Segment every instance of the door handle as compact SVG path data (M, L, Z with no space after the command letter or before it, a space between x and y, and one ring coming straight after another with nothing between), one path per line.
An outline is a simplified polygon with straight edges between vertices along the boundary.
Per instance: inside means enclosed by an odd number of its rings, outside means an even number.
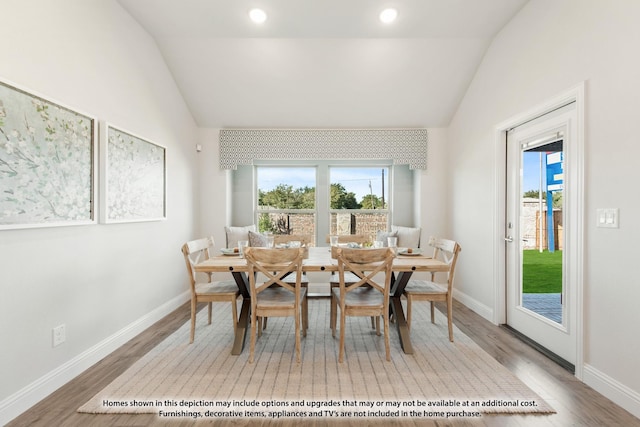
M514 240L512 236L507 236L504 238L505 242L512 243Z

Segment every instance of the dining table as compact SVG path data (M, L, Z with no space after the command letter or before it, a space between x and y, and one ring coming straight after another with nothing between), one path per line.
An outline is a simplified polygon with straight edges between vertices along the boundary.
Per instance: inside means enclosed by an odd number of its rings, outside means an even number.
M392 270L393 272L390 293L390 310L397 328L401 346L405 354L414 354L409 331L401 300L405 287L414 272L427 272L432 273L449 271L450 266L446 263L416 250L410 253L399 251L393 262ZM231 353L236 356L242 353L250 325L250 308L251 310L247 262L238 254L230 253L227 252L197 263L194 268L196 272L209 273L231 273L243 297ZM338 272L338 261L332 257L330 247L309 247L308 256L304 259L302 268L304 272Z

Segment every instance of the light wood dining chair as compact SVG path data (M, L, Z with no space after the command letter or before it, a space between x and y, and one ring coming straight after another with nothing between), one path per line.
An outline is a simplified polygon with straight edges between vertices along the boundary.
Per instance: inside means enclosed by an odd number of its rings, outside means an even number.
M306 295L306 288L302 288L300 279L302 275L302 264L304 257L304 248L294 248L278 249L251 247L246 249L245 256L247 262L251 299L251 334L249 362L253 363L254 359L257 330L261 330L258 320L262 318L291 316L295 318L295 345L297 362L301 361L300 340L301 329L305 337L308 320L308 311ZM296 273L296 282L292 284L284 281L283 277L290 273ZM258 272L266 277L265 282L257 283Z
M344 353L346 316L352 316L383 317L386 360L390 362L389 321L389 300L394 253L390 248L370 249L359 249L339 248L334 251L338 262L339 287L331 289L331 322L332 334L335 338L337 318L337 309L340 309L340 327L339 362L343 362ZM360 279L354 283L345 283L345 276L346 272L352 272ZM384 282L380 283L373 278L379 273L384 273ZM377 335L380 335L379 324L376 329Z
M338 243L341 244L353 243L362 244L370 242L370 238L366 235L358 234L356 235L338 235ZM337 272L332 272L330 278L330 284L331 288L338 287L339 285L339 280ZM345 277L346 283L356 283L360 278L352 273L347 272ZM327 235L326 242L329 243L331 235Z
M307 247L311 245L312 241L312 236L303 234L274 234L274 244L277 245L291 242L292 241L300 241L302 246L306 246Z
M293 241L299 241L304 249L306 255L309 247L313 241L312 236L304 234L274 234L274 244L277 248L278 245L287 244ZM281 279L287 283L294 285L297 279L297 275L294 271ZM301 287L308 288L308 276L303 271L301 278ZM267 317L263 317L260 327L263 329L267 329Z
M191 320L190 343L193 343L195 335L195 328L197 308L197 304L203 302L208 303L208 324L212 324L212 302L231 302L232 316L234 332L237 326L237 298L240 293L237 285L233 280L212 282L212 274L208 273L208 282L198 281L194 266L198 263L210 258L214 243L213 237L208 237L187 242L182 246L182 250L190 280L191 300Z
M371 241L368 235L338 235L338 244L343 244L354 243L363 244ZM338 272L331 272L329 281L330 289L338 288L340 283ZM361 278L352 272L345 272L345 283L350 284L358 282ZM375 328L379 330L379 325L380 317L372 317L371 322L372 328ZM336 246L331 248L332 254L332 258L334 258L337 250ZM326 242L329 243L331 235L327 235ZM329 328L332 328L331 324Z
M445 302L446 306L449 338L450 342L454 341L453 335L452 312L452 295L454 276L458 255L461 249L460 245L456 241L434 237L430 237L429 244L433 249L433 258L444 260L449 266L446 283L437 283L435 280L435 273L431 273L431 280L410 280L405 288L404 293L407 299L407 325L411 330L412 312L412 303L415 301L429 301L431 306L431 322L435 324L435 318L434 314L435 302Z
M311 236L307 235L297 234L290 234L288 235L274 235L274 243L277 247L277 245L285 244L289 243L293 241L299 241L304 249L307 255L308 248L311 244L312 240ZM284 278L285 282L293 284L296 282L296 272L288 275ZM308 283L307 275L303 271L301 279L301 283L303 287L307 287Z
M369 236L362 234L355 234L351 235L338 235L338 243L348 243L352 242L360 244L364 244L365 243L370 242L371 238ZM330 243L330 239L331 235L326 235L326 243Z

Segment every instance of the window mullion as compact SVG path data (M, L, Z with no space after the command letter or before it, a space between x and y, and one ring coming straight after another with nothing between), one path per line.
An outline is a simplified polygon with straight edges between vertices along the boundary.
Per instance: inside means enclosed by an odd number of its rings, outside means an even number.
M329 165L325 162L320 162L317 166L317 179L316 202L316 207L317 211L316 218L316 224L317 240L318 244L325 243L325 238L323 237L330 233L330 217L328 212L330 205L330 193L329 188L330 184L329 173Z

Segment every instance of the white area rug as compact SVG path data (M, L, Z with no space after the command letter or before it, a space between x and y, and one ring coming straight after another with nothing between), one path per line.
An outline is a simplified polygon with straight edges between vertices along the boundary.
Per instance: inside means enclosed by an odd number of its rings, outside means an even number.
M302 363L295 362L293 323L292 318L270 318L264 335L257 340L255 364L248 364L249 336L241 356L230 355L233 339L229 304L214 304L213 325L206 325L206 311L199 312L194 345L189 343L189 322L181 327L80 408L78 412L99 413L156 413L162 418L292 418L346 416L390 417L473 418L488 413L555 413L548 404L459 330L454 330L455 343L449 343L445 317L437 311L436 325L429 323L429 304L415 303L412 333L414 355L406 355L401 350L395 324L391 329L391 362L386 362L383 337L374 335L369 318L347 318L345 362L337 363L338 339L330 336L328 299L312 299L309 303L310 326L307 337L302 339Z

